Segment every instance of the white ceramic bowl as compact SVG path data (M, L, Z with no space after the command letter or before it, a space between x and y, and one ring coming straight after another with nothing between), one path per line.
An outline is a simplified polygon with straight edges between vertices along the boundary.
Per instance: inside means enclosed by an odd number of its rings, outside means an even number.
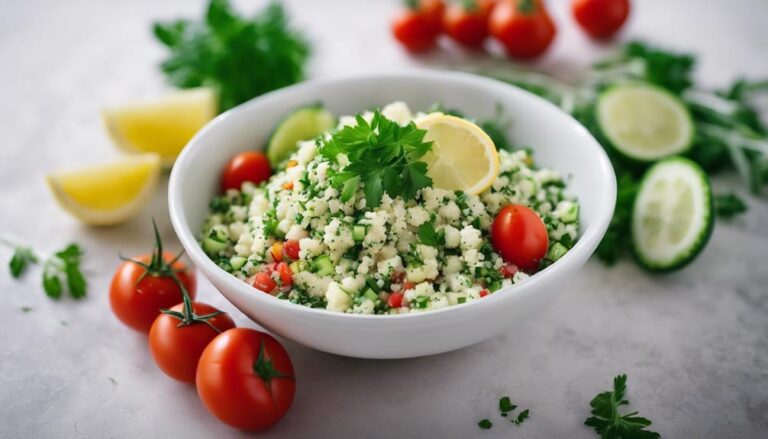
M219 116L193 138L176 162L170 178L169 197L170 214L174 229L195 266L211 281L230 302L255 321L274 333L315 349L346 356L366 358L405 358L439 353L457 349L479 342L522 322L553 300L591 255L603 236L613 213L616 191L614 172L604 151L585 128L555 106L523 90L489 79L467 74L443 72L407 72L310 81L261 96ZM277 123L294 108L320 101L336 115L348 115L395 101L403 100L413 109L425 109L437 101L478 119L493 118L498 103L511 123L507 132L515 145L532 147L537 165L557 169L568 178L568 189L581 203L581 237L574 247L556 263L522 282L474 302L429 312L400 315L362 315L344 314L299 306L260 292L221 269L206 256L197 241L211 198L218 192L220 172L225 162L237 152L262 148Z

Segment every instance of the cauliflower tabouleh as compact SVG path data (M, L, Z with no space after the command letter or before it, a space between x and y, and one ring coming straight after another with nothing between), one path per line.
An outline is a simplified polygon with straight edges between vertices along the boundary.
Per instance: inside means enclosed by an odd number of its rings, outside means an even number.
M245 181L239 190L231 189L211 202L211 213L205 222L201 243L204 250L220 267L260 290L292 303L346 313L373 314L396 314L425 311L471 302L524 279L560 258L576 241L579 231L577 201L566 194L564 180L556 170L535 168L530 150L498 150L498 167L488 187L478 194L440 188L418 171L427 165L416 160L431 148L418 124L427 114L413 114L405 104L397 101L378 112L340 118L339 126L311 140L298 142L294 151L281 164L272 163L275 173L260 185ZM507 205L526 205L541 218L548 240L543 258L536 261L536 270L525 270L501 257L491 242L491 228L497 213ZM403 144L392 163L404 166L395 180L373 167L369 170L349 158L356 156L342 146L354 144L355 135L361 136L364 147L379 147L376 143Z

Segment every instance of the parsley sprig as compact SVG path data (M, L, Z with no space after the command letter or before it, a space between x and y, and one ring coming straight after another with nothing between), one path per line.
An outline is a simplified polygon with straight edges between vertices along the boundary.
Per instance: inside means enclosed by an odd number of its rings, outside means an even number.
M624 397L627 390L627 375L619 375L614 378L614 390L600 393L590 402L592 417L585 420L585 425L593 427L602 439L659 439L661 434L644 429L652 424L650 420L637 416L638 412L621 415L619 412L620 406L630 404Z
M13 278L20 278L30 265L36 264L42 261L43 268L42 277L42 284L46 295L53 299L58 299L62 296L65 286L71 296L76 299L84 297L87 291L87 282L80 268L81 259L84 253L83 249L78 244L71 244L49 256L43 257L29 246L17 245L2 239L2 243L13 248L14 252L9 263L10 272Z
M331 176L331 183L340 191L342 201L351 200L362 184L367 207L372 208L379 206L384 193L393 198L399 196L407 200L415 198L419 190L432 184L432 180L427 174L427 164L418 160L431 149L432 142L424 142L425 130L418 129L413 122L402 126L376 111L369 123L362 115L356 115L356 125L348 125L327 138L318 140L320 154L335 163L340 164L340 155L345 155L349 163L340 171Z

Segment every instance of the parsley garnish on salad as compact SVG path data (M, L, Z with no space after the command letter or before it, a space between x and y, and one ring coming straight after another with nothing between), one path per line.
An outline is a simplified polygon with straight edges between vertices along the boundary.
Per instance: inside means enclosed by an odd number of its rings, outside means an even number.
M340 156L345 156L349 164L331 177L331 182L341 193L341 201L347 201L352 198L358 189L362 185L367 207L374 208L379 206L384 193L393 198L400 196L406 200L415 198L419 190L432 185L432 180L427 174L427 163L418 160L431 149L432 143L423 141L426 131L418 129L412 121L404 126L386 118L377 109L369 123L361 114L356 116L356 125L348 125L325 139L319 139L319 152L334 163L341 163Z

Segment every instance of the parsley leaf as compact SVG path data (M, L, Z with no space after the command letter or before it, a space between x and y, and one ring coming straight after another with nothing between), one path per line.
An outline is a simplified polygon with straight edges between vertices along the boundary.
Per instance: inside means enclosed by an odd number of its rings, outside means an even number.
M418 229L418 235L419 239L422 244L434 247L438 247L444 243L444 231L437 232L435 229L433 219L432 221L428 221L420 225Z
M731 218L747 211L747 205L740 197L733 193L714 195L714 205L717 215L722 218Z
M379 206L384 193L393 198L399 196L407 200L415 198L419 190L432 184L432 180L427 174L427 164L418 160L431 149L432 143L424 141L425 130L418 129L413 122L402 126L376 111L369 123L362 115L356 115L356 125L349 125L334 133L329 139L318 139L319 153L334 163L341 164L339 157L344 155L350 163L331 176L331 183L341 192L343 202L351 199L361 182L367 207L372 208Z
M9 264L12 277L19 278L29 264L38 262L37 258L30 248L18 246L14 248L14 252Z
M482 429L491 429L493 424L492 423L489 419L482 419L482 420L478 422L478 426Z
M304 80L306 63L310 53L309 45L304 36L289 26L287 13L279 2L272 3L252 18L240 16L232 8L228 0L211 0L203 21L180 20L155 23L153 29L155 38L170 50L169 56L161 65L162 70L173 85L182 88L212 86L217 90L221 111L226 110L259 95Z
M604 439L659 439L661 434L644 429L652 424L650 420L637 416L637 412L624 415L619 414L619 407L630 403L625 399L627 375L620 375L614 378L614 390L599 393L590 403L592 417L585 420L585 425L592 427Z
M517 407L516 405L512 404L510 399L509 396L503 396L499 401L499 409L501 413L502 416L507 416L508 413L514 411Z
M512 421L515 425L519 425L524 422L528 417L529 419L529 409L527 409L520 412L520 413L515 420Z

